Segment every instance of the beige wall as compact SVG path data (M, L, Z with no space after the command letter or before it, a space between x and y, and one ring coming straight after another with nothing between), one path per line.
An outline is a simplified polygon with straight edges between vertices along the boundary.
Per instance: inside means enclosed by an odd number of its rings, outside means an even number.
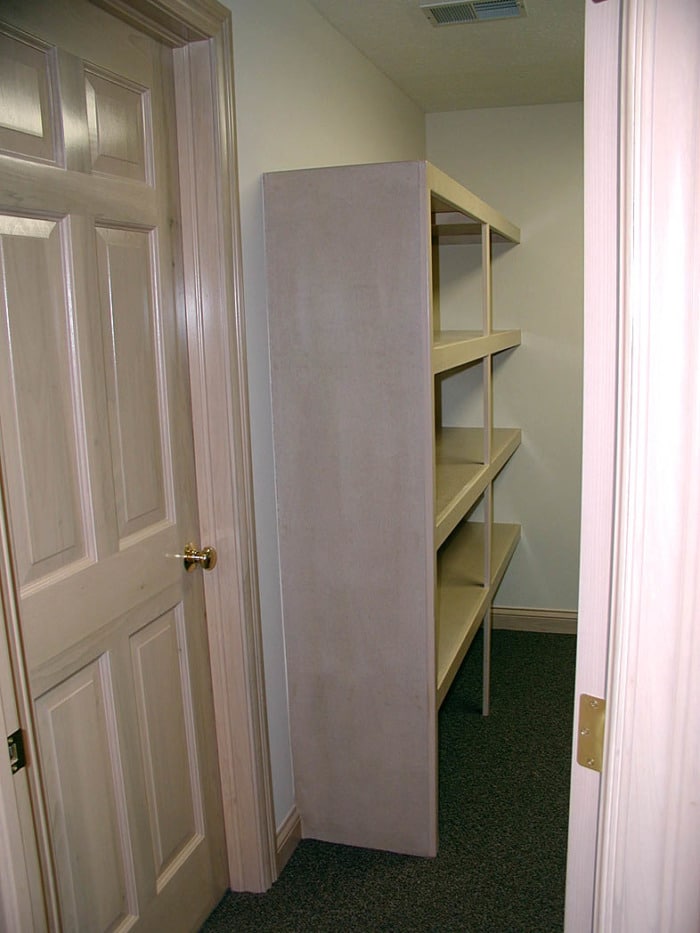
M498 362L495 372L495 424L523 427L523 443L496 486L496 519L522 522L523 537L495 601L498 606L575 610L577 605L581 450L583 286L583 164L581 103L428 114L426 120L428 158L522 227L522 245L499 256L494 264L495 326L522 328L523 346Z
M425 158L424 114L348 43L304 0L224 0L232 11L233 18L240 198L253 458L264 655L276 819L279 826L294 803L290 749L278 553L270 399L261 179L263 172L321 165Z

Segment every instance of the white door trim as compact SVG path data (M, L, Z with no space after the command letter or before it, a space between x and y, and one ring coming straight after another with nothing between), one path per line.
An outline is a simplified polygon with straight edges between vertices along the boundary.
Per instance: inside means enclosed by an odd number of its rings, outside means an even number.
M621 231L620 362L616 495L608 713L601 805L594 928L601 931L694 930L700 928L700 811L697 794L700 759L700 483L700 236L700 128L696 119L700 108L700 8L694 0L627 0L624 13L621 116Z

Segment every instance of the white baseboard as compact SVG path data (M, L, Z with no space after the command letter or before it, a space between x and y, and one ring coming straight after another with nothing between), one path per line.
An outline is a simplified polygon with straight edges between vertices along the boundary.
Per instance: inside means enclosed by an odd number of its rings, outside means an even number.
M492 625L494 629L561 634L576 634L577 628L577 611L492 607Z
M280 874L289 860L301 838L301 818L295 804L287 815L278 829L276 835L276 860L278 875Z

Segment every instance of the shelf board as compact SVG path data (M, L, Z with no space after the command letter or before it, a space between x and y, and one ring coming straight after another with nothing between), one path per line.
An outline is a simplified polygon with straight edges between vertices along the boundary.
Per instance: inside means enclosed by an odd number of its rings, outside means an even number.
M492 599L501 582L518 543L520 539L521 528L519 524L501 523L494 523L493 527L490 595Z
M431 237L441 245L480 245L482 241L484 228L482 224L474 221L471 217L464 213L448 211L438 209L433 211L433 221L431 225ZM496 242L512 242L510 238L499 233L495 228L491 227L492 239Z
M521 330L511 330L495 331L485 336L481 331L466 331L446 330L434 333L432 349L432 370L434 374L451 370L510 348L517 346L521 343Z
M438 212L433 213L433 222L431 226L431 237L441 245L480 245L482 241L484 228L482 224L475 221L467 215L459 212ZM492 239L497 242L510 242L510 239L498 233L495 229L491 227Z
M426 162L426 182L431 194L431 210L436 213L452 213L457 212L464 215L467 222L474 220L489 224L494 232L509 242L520 243L520 230L497 211L432 164Z
M464 215L457 215L461 220L444 222L443 215L436 215L440 222L432 224L431 231L432 237L438 240L441 245L481 244L483 225L472 222Z
M512 455L520 444L521 434L520 429L506 428L493 428L491 459L489 464L484 463L484 430L480 428L465 428L445 427L436 431L436 498L435 547L439 548Z
M484 461L484 428L460 428L448 427L436 430L435 458L436 466L436 500L435 504L436 526L436 548L440 545L473 505L488 483L488 466Z
M491 563L491 580L488 586L482 585L484 564L484 527L482 523L468 522L458 529L438 556L437 591L437 702L441 704L468 650L490 604L494 593L501 581L520 537L520 526L509 524L493 524Z

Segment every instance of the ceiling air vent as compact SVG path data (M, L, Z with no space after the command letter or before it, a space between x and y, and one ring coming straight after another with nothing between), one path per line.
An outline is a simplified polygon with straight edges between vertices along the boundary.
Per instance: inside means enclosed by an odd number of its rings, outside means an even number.
M523 0L470 0L463 2L454 2L454 0L433 0L433 2L421 2L420 7L434 26L444 26L506 19L511 18L518 18L526 15L525 6Z

